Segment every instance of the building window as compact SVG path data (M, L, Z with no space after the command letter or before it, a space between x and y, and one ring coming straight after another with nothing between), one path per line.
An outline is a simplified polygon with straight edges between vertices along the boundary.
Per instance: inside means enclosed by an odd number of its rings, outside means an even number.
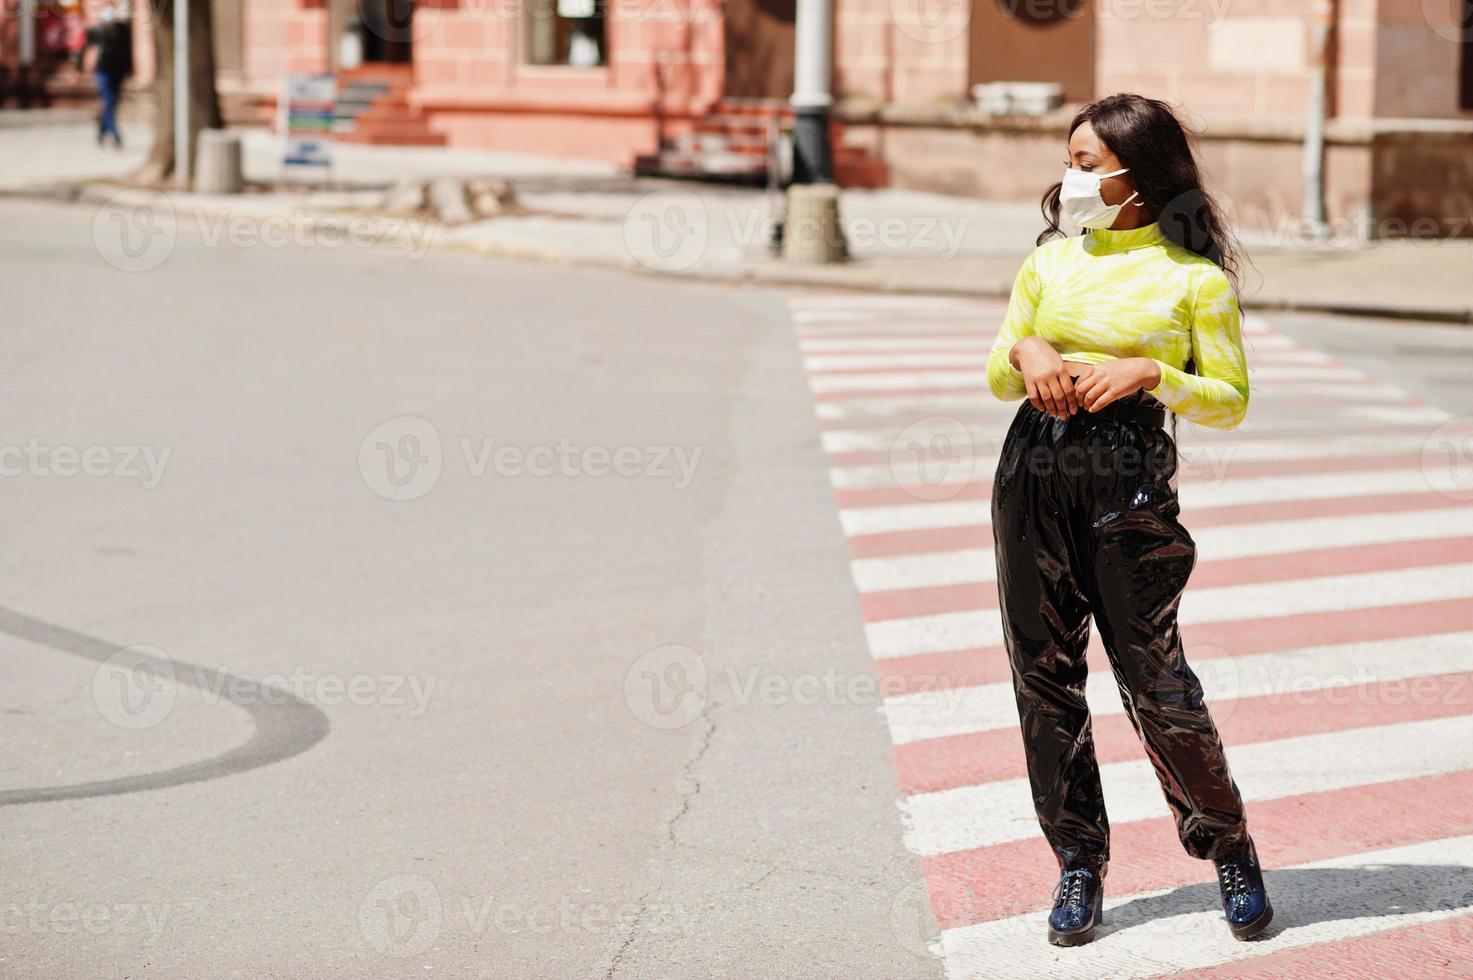
M560 65L576 67L595 67L607 64L605 20L605 0L533 0L527 7L527 63L534 65Z
M1459 5L1461 16L1460 72L1459 79L1459 108L1463 110L1473 110L1473 0L1463 0Z

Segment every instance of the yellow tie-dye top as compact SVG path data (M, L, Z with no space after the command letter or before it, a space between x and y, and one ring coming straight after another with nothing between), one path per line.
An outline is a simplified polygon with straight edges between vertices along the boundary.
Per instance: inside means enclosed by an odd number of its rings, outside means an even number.
M1094 364L1116 358L1149 357L1161 365L1161 382L1145 392L1188 420L1223 430L1240 424L1248 409L1249 391L1237 296L1221 267L1169 240L1156 222L1128 230L1093 229L1084 234L1050 240L1036 247L1025 259L1014 280L1007 312L987 361L987 379L994 396L1005 401L1027 397L1023 376L1009 361L1010 347L1025 336L1039 335L1066 359ZM1195 374L1184 371L1188 357L1194 360Z

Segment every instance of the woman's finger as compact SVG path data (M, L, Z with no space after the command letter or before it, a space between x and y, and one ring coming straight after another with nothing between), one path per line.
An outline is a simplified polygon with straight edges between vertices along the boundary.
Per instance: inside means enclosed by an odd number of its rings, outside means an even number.
M1091 410L1097 411L1121 397L1121 393L1119 389L1112 385L1107 387L1100 395L1094 403Z
M1041 411L1045 411L1042 399L1036 383L1030 379L1025 379L1025 384L1029 401L1036 410Z
M1051 408L1052 414L1060 418L1067 417L1066 402L1062 388L1057 378L1049 379L1047 384L1048 398Z
M1066 369L1060 380L1068 413L1073 416L1079 409L1079 402L1073 381Z
M1087 410L1092 404L1094 393L1098 386L1100 380L1098 374L1092 374L1081 379L1075 383L1075 389L1080 406Z

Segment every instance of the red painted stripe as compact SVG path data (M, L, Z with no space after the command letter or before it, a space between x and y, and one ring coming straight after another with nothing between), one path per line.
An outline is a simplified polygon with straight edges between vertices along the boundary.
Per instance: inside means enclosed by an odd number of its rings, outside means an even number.
M1265 502L1182 510L1182 520L1189 527L1216 527L1304 518L1416 512L1468 506L1468 502L1431 490L1420 493L1394 493L1328 498Z
M828 392L814 392L813 396L816 401L842 401L859 398L882 398L900 396L978 395L979 389L975 384L966 386L917 388L875 389L846 389Z
M1460 672L1376 683L1364 683L1339 689L1283 692L1251 698L1211 700L1212 715L1227 744L1238 745L1473 713L1473 672ZM895 747L894 756L900 790L907 796L1027 776L1020 730L1016 727L927 740ZM1094 716L1093 725L1096 754L1101 765L1146 757L1126 714Z
M1364 456L1327 457L1304 460L1270 460L1234 463L1231 469L1233 479L1416 468L1422 466L1422 457L1415 453ZM912 491L902 487L859 488L835 490L838 505L843 508L913 504L917 497ZM989 474L975 474L972 480L952 487L944 485L926 488L929 495L938 495L956 489L955 495L943 498L950 500L990 500L992 480ZM1181 485L1214 481L1220 477L1207 466L1184 466L1180 471Z
M1377 608L1306 614L1223 623L1189 624L1180 628L1190 662L1217 656L1239 656L1315 646L1473 630L1473 602L1460 598ZM897 695L909 691L994 683L1010 680L1011 674L1005 649L997 647L933 653L879 661L876 666L886 691ZM1091 670L1110 669L1097 633L1092 631L1087 654Z
M1473 833L1473 770L1250 803L1248 811L1250 828L1263 866L1268 870L1350 854L1424 842ZM1055 858L1041 837L928 858L922 862L934 912L942 929L951 928L1047 909L1059 873ZM1105 879L1106 895L1123 895L1215 880L1211 863L1187 856L1168 817L1112 825L1110 862Z
M1214 467L1221 467L1230 472L1235 472L1237 464L1233 462L1230 455L1237 447L1258 443L1295 439L1305 440L1332 434L1329 430L1291 432L1282 430L1257 432L1237 431L1220 435L1207 435L1185 442L1184 452L1193 458L1207 456L1206 462L1198 461L1196 465L1205 468L1204 472L1211 473ZM1358 437L1403 437L1406 447L1403 453L1420 447L1421 441L1437 427L1429 423L1416 423L1409 425L1388 425L1357 427L1350 431L1335 431L1335 435L1353 434ZM829 462L835 466L887 465L891 460L888 449L829 453ZM984 442L988 438L994 439L1000 447L1008 425L1004 419L997 424L994 431L975 433L976 442ZM976 466L989 467L995 462L994 456L974 456ZM1226 455L1225 459L1213 457L1214 452Z
M1310 550L1261 556L1198 562L1190 578L1189 588L1219 587L1443 565L1467 561L1473 554L1473 536L1407 541ZM956 585L869 593L860 596L861 616L867 623L933 614L999 608L999 598L995 582L987 581Z
M917 340L932 341L938 340L955 341L960 345L981 344L990 350L992 338L976 332L934 329L923 332L899 334L878 331L873 332L861 331L845 334L815 330L798 330L797 335L800 341L820 340L845 342L879 340L895 343ZM802 350L805 356L829 352ZM853 353L875 353L856 349Z
M1303 518L1415 512L1468 506L1468 502L1433 491L1416 494L1383 494L1349 497L1265 502L1182 510L1181 520L1188 530ZM854 558L888 557L950 551L966 548L992 547L991 525L961 525L949 527L855 535L846 538Z
M928 355L975 355L984 366L992 345L979 336L971 335L959 336L949 335L918 339L955 341L943 347L933 346L887 349L874 349L863 347L841 348L826 346L820 349L799 348L802 357L861 356L882 356L886 355L905 356ZM890 338L866 337L862 338L829 336L822 339L829 342L841 340L847 343L858 340L869 341L879 339L895 340ZM813 340L819 338L809 337L805 340ZM986 396L991 398L990 391Z
M965 371L980 372L986 370L986 354L978 356L975 362L959 364L951 361L927 365L898 365L863 367L848 367L832 369L808 369L809 376L830 378L859 377L886 374L901 374L943 371ZM906 352L911 355L929 354L936 352L926 350ZM827 356L827 352L820 353L814 352L805 356ZM991 397L989 392L981 392Z
M888 557L948 551L969 548L991 548L993 541L990 525L965 525L961 526L849 536L847 540L852 557L857 558Z
M1308 945L1210 967L1173 974L1203 980L1240 980L1245 977L1260 980L1320 980L1327 977L1473 977L1473 912L1441 920L1396 928L1387 928L1371 934ZM1450 896L1452 900L1466 900L1473 887L1472 883L1463 894ZM1393 912L1388 911L1383 922L1396 922Z

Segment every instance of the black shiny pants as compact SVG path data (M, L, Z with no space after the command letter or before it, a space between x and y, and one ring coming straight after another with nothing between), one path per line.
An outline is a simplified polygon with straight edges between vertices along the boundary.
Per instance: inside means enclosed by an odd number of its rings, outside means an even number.
M1191 856L1210 860L1248 841L1244 805L1197 677L1186 662L1177 624L1178 604L1196 560L1196 543L1180 522L1177 493L1171 481L1177 467L1177 446L1160 425L1080 412L1061 422L1023 402L1004 439L994 483L991 507L1004 642L1010 661L1033 798L1040 825L1062 868L1092 867L1103 877L1109 859L1109 828L1085 694L1090 616L1097 625L1125 706L1172 810L1181 843Z

